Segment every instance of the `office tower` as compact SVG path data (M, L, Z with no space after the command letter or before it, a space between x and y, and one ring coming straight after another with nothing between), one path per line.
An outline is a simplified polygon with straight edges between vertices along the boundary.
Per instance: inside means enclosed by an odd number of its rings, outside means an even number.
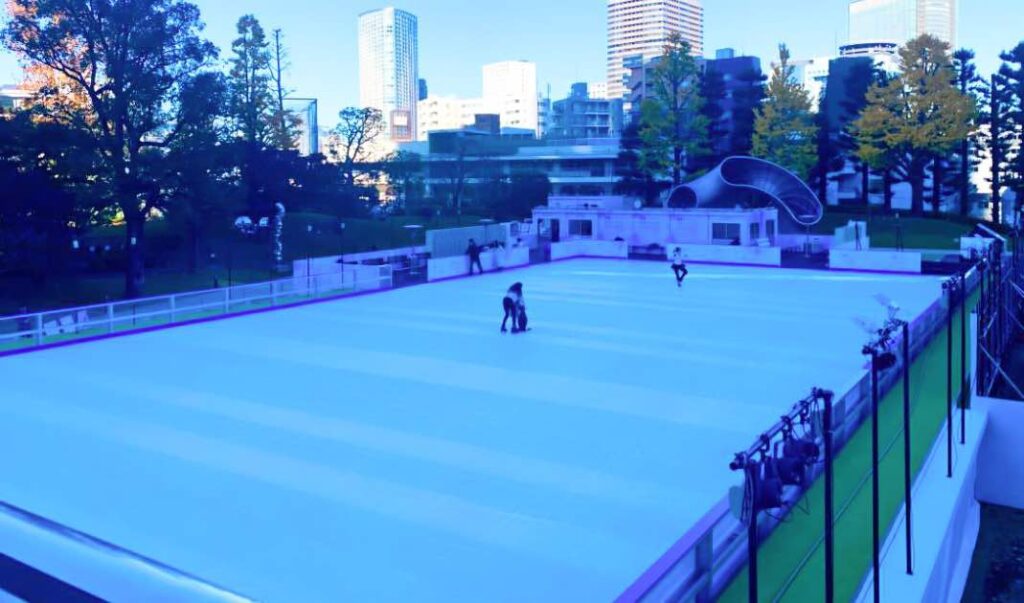
M672 34L677 33L692 46L694 55L701 56L703 52L703 11L701 0L608 0L608 43L607 54L608 98L624 98L627 93L631 69L626 63L643 64L652 58L662 55L667 41Z
M360 14L358 38L360 83L360 102L362 106L379 109L383 114L387 136L393 142L413 141L416 136L417 119L416 114L419 91L418 62L418 20L413 14L391 7Z

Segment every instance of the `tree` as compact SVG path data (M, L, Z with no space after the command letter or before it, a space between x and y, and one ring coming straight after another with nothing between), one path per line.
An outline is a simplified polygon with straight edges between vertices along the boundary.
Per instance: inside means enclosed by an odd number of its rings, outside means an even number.
M701 97L698 79L698 67L690 46L679 34L672 34L667 41L663 54L651 75L654 91L652 96L641 104L641 124L639 133L644 146L640 159L644 169L653 173L670 173L674 187L681 184L687 161L691 162L708 153L708 120L701 112L705 103Z
M870 166L860 160L856 153L857 143L851 131L851 125L860 115L866 103L867 90L884 72L877 68L873 60L866 58L848 58L832 65L822 103L823 112L826 116L827 129L836 153L839 167L845 162L851 161L860 177L861 204L867 207L870 202Z
M959 196L959 208L961 216L968 216L970 208L971 175L976 164L973 160L974 156L971 143L972 136L967 135L960 142L956 158L957 170L954 180ZM953 65L956 76L955 83L962 95L977 101L976 95L980 79L974 62L975 54L972 50L962 48L953 53Z
M709 169L715 167L730 154L731 148L730 131L729 124L725 117L724 105L727 99L727 92L725 78L720 72L707 65L700 72L698 80L699 84L699 92L703 101L700 112L707 124L707 133L708 139L707 152L695 161L694 165L700 169Z
M806 89L794 80L794 67L789 63L790 53L786 45L780 45L780 62L774 66L767 90L766 99L758 111L753 139L753 155L784 167L806 181L816 161L816 143L817 129L811 109L811 99Z
M6 46L31 65L41 65L62 75L90 100L81 126L91 133L102 152L102 177L109 183L112 201L124 216L126 243L125 294L133 298L140 293L144 277L144 225L158 201L158 187L146 178L142 167L147 155L167 146L179 133L171 110L184 83L216 57L216 47L199 37L202 26L196 5L179 0L11 0L15 8L2 36Z
M228 85L220 73L207 72L196 75L183 88L178 108L179 135L169 146L161 180L166 218L184 231L187 245L187 268L194 273L198 268L201 245L212 232L223 232L229 228L239 206L239 190L236 176L237 156L232 152L231 137L224 119L228 112Z
M301 121L299 117L285 108L285 100L289 93L284 84L284 74L289 66L287 60L287 51L283 43L283 35L281 29L275 29L272 43L270 48L272 59L270 66L271 81L274 95L274 105L271 120L271 143L276 147L283 150L290 150L297 147L297 131Z
M380 110L373 108L364 108L348 107L339 112L339 123L331 132L331 141L328 146L330 155L341 167L344 186L354 186L357 167L360 163L366 163L370 161L375 150L375 143L381 139L385 132L384 118Z
M912 213L919 215L923 214L926 168L937 156L948 152L971 132L975 108L972 100L961 93L953 84L952 64L947 44L929 34L911 41L899 50L900 73L883 84L876 84L868 91L868 103L856 126L860 156L865 162L883 169L899 168L912 187Z
M399 207L404 209L410 204L414 205L422 200L423 186L422 178L423 172L423 162L418 154L406 151L398 151L387 158L385 170L391 185L392 192Z
M1017 212L1024 201L1024 41L1008 52L1002 53L1001 58L1004 62L1000 70L1000 75L1010 96L1007 118L1008 124L1015 132L1015 144L1007 158L1007 174L1006 185L1014 191L1017 204Z
M239 37L232 42L232 57L229 62L230 66L229 77L231 92L231 112L235 120L238 131L244 140L252 144L271 144L273 136L271 124L274 110L274 102L271 85L271 59L270 46L262 26L253 15L244 15L238 21L236 27Z
M660 192L665 188L665 184L657 180L657 172L647 168L647 164L643 162L641 157L644 152L643 142L639 134L639 125L635 120L624 128L621 136L620 151L615 166L618 180L615 186L616 194L633 196L643 199L645 204L650 205L656 201Z

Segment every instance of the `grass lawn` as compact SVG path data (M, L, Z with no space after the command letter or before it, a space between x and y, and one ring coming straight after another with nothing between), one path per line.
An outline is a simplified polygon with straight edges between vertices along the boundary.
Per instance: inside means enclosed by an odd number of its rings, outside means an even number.
M253 283L282 277L271 269L271 252L269 240L247 239L233 232L226 233L217 239L204 243L200 256L202 266L194 274L185 270L186 261L182 241L166 241L172 237L165 223L153 223L148 226L148 241L155 247L172 249L160 256L162 266L147 270L144 296L155 296L224 286L229 282L228 263L232 266L229 280L234 284ZM479 224L479 217L465 215L460 221L453 217L440 217L429 220L403 216L384 219L345 219L344 234L339 227L340 220L326 215L297 213L286 216L283 238L285 259L288 263L308 257L317 257L379 249L383 250L424 244L427 230ZM0 278L0 315L16 314L26 307L30 312L122 300L125 278L120 271L53 276L41 284L26 278ZM106 227L95 230L83 239L83 247L109 245L118 248L124 238L123 227ZM411 231L404 226L418 223L425 228Z
M902 214L898 222L902 228L905 249L916 249L958 250L960 246L959 238L969 233L973 228L973 223L951 219L923 217L910 217ZM812 229L816 234L827 235L834 234L836 228L844 226L851 220L868 221L867 231L873 248L897 248L897 220L894 215L880 214L867 215L861 212L851 212L837 211L827 208L823 220Z
M805 602L824 600L823 482L819 479L803 497L800 504L759 548L759 600ZM872 554L871 505L871 424L869 419L857 431L834 461L835 529L835 595L837 601L849 601L854 597L871 563ZM947 329L943 328L923 351L911 368L912 434L911 464L915 476L919 471L946 419L946 363ZM883 540L903 501L902 378L880 402L879 416L880 432L880 511ZM745 569L732 583L719 600L726 603L747 602L747 573ZM953 342L954 393L959 390L960 350L959 311L954 317ZM968 306L969 313L978 299L976 294Z

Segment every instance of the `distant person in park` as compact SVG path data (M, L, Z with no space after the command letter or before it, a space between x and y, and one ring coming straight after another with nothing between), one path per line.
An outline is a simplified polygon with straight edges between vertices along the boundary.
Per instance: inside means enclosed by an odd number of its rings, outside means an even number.
M683 256L680 247L676 247L673 252L671 266L677 282L677 287L681 287L684 279L688 274L688 270L683 260Z
M466 253L469 257L470 263L470 275L474 274L474 265L478 268L481 274L484 272L481 261L481 254L483 250L471 237Z
M510 287L503 299L504 318L501 327L501 333L508 332L507 323L510 318L512 319L512 334L520 332L520 307L525 313L525 305L523 301L523 283L517 282Z
M895 223L896 245L898 251L903 251L904 249L903 233L901 219L899 213L895 213Z
M861 232L860 227L860 223L855 221L854 225L855 233L855 250L862 250Z

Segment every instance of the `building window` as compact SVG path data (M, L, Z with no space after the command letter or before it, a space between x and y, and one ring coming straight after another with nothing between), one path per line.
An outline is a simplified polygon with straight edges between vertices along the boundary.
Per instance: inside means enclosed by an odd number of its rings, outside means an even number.
M725 242L731 244L740 240L741 234L741 229L740 224L732 223L712 223L712 239L716 242Z
M760 223L751 223L750 226L750 239L755 242L761 238L760 233Z
M592 221L588 220L569 220L569 232L570 236L588 237L592 237Z

